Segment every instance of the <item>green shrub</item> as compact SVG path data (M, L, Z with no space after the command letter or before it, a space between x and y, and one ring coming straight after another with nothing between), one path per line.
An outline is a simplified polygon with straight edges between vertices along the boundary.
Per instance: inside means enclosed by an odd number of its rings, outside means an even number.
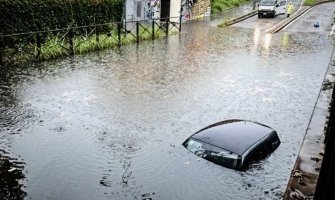
M212 3L212 10L213 14L215 14L223 11L230 8L240 6L240 5L245 3L251 0L213 0Z
M18 64L36 60L48 60L71 55L71 49L69 35L66 31L62 31L52 34L45 34L45 40L41 44L40 48L37 47L33 40L31 43L17 43L15 48L7 48L3 53L6 60L13 64ZM118 36L118 32L113 25L106 26L104 33L103 31L96 34L95 29L86 29L86 35L75 33L73 36L73 54L82 54L93 51L117 47L119 45ZM139 32L139 39L140 41L152 39L152 31L151 27L140 27ZM132 34L121 33L121 39L120 43L123 45L137 42L136 41L136 37ZM155 24L154 39L165 35L166 33ZM172 28L169 32L169 34L174 34L178 32L178 30ZM17 41L21 41L20 37Z
M317 2L314 0L305 0L304 3L305 6L311 6L315 4Z
M123 0L0 0L0 20L1 24L0 29L0 33L5 34L43 30L47 30L63 28L70 26L81 26L106 23L111 22L117 22L121 21L123 9Z

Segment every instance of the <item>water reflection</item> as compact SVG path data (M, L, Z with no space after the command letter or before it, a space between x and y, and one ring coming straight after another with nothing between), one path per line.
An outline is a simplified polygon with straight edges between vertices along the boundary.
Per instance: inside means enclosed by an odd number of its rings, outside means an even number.
M257 46L259 45L260 37L261 33L261 29L257 28L255 28L254 33L254 45Z
M284 32L282 35L281 44L282 49L286 49L288 45L289 39L289 33L288 32Z
M273 42L272 41L273 34L267 34L262 32L260 28L255 28L253 34L253 47L251 48L253 53L254 53L258 50L256 49L261 49L261 53L264 55L268 56L270 53L271 49L270 48L274 45L270 44Z
M264 47L265 49L269 49L269 48L271 45L272 38L273 34L265 34L264 43Z
M23 186L22 182L25 177L23 173L24 165L25 163L17 161L17 159L14 159L8 156L8 153L0 149L0 198L3 199L15 199L19 200L24 198L27 194L26 192L22 190Z

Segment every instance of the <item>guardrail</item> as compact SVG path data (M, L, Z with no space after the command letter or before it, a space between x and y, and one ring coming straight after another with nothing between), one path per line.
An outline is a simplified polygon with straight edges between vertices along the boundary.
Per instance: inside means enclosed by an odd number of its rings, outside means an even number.
M69 56L95 50L117 47L125 44L134 43L138 43L143 40L153 40L161 36L167 36L173 32L181 32L181 17L172 17L170 18L162 18L154 20L145 20L125 22L117 22L76 27L69 27L60 29L36 31L32 32L8 34L0 34L0 65L3 66L10 63L16 63L32 61L46 60L63 56Z

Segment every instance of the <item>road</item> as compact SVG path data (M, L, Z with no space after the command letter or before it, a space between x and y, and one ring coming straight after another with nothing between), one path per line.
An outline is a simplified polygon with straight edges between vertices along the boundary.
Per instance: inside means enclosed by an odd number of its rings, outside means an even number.
M328 20L333 17L333 3L329 3L325 4L322 4L315 7L308 11L302 16L298 19L291 23L283 30L298 32L311 32L326 33L330 33L332 20ZM278 23L286 19L286 15L279 15L274 18L259 18L256 16L247 19L241 22L234 25L234 26L247 28L254 29L258 29L264 31L270 29ZM301 1L292 1L295 8L295 12L300 9ZM322 24L319 28L315 28L313 25L317 22L322 23Z

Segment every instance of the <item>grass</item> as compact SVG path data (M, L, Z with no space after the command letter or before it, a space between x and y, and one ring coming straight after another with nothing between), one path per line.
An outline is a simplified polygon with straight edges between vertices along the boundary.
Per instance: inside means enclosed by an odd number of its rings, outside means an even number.
M307 6L311 6L315 4L316 2L316 0L305 0L303 4L303 5Z
M11 48L4 50L4 58L8 61L13 64L18 64L27 62L35 60L49 60L67 56L69 56L71 51L69 39L66 37L60 35L56 35L48 36L45 42L41 44L41 48L39 50L34 43L30 43L17 49ZM74 54L82 54L90 52L105 49L116 48L119 44L117 31L115 30L108 34L106 33L97 35L93 34L88 36L78 35L73 38L73 50ZM139 41L150 40L153 38L151 28L146 28L140 27L139 32ZM137 43L137 39L134 35L122 33L120 36L120 45L124 45L133 43ZM154 31L154 38L158 38L164 36L166 33L157 26L155 26ZM176 34L180 31L175 27L169 30L169 34Z
M212 11L213 15L214 15L230 8L238 7L239 6L246 3L252 1L250 0L213 0L212 3ZM225 20L218 23L220 24L216 25L221 28L227 26L227 23L231 20Z
M333 0L305 0L303 5L306 6L311 6L324 2L335 1Z
M212 3L212 10L213 14L215 14L223 11L230 8L237 7L245 3L251 1L249 0L213 0Z
M61 39L57 37L53 37L49 36L45 43L41 45L40 52L40 58L38 59L44 60L48 60L58 58L67 54L67 50L63 47L66 47L66 43L65 39Z
M218 27L222 28L223 27L227 26L228 21L231 21L227 19L226 20L219 22L217 26Z

